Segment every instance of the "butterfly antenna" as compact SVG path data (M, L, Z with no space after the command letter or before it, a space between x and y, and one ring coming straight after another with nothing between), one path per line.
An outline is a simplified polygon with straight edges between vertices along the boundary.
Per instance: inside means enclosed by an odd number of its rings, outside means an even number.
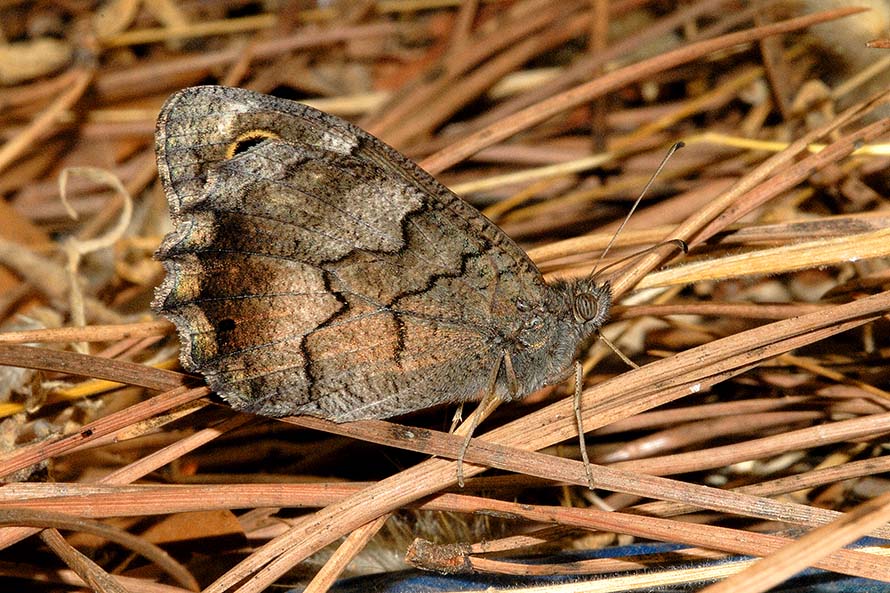
M685 254L688 253L688 244L682 239L675 238L658 243L640 251L621 258L598 270L594 276L598 275L612 268L622 264L629 260L638 258L667 245L673 245Z
M645 185L626 216L612 236L590 274L589 277L593 278L598 274L597 269L602 262L613 245L618 236L626 225L657 177L663 169L668 161L676 151L686 145L681 141L673 144Z

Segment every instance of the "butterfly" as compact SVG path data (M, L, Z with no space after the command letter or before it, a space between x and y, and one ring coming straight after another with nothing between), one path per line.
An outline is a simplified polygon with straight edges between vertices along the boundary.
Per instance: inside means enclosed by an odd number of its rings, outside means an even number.
M589 278L548 283L522 249L493 223L397 151L352 124L299 103L246 90L216 86L199 86L178 91L165 102L157 122L156 145L159 173L174 224L156 253L167 273L152 302L155 309L174 323L180 335L183 367L201 374L212 389L237 410L269 416L310 415L338 422L389 417L448 402L475 400L487 394L510 401L567 378L581 349L589 345L608 316L611 300L610 284Z

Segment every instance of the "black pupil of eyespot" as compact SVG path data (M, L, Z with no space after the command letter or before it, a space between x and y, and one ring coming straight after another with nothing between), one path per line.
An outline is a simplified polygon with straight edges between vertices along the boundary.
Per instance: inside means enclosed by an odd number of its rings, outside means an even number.
M585 293L578 295L575 304L576 314L582 319L587 320L593 319L597 315L598 309L598 304L596 298L592 295Z
M269 138L266 136L258 135L256 136L251 136L237 141L232 152L233 157L241 154L255 147Z
M234 329L236 324L234 320L229 318L224 319L220 320L217 326L218 331L230 331Z

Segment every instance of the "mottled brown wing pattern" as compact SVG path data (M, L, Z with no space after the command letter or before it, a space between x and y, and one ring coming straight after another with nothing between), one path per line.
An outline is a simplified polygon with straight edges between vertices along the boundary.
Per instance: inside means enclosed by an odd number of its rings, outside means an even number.
M495 226L400 154L348 123L299 104L238 89L195 86L170 97L160 115L156 140L160 173L175 225L157 253L169 273L156 294L155 307L177 324L183 343L183 365L204 375L210 385L237 409L269 415L309 414L340 421L391 416L441 402L468 399L477 394L505 348L498 340L511 329L492 325L512 323L520 294L530 307L545 298L546 284L523 252Z

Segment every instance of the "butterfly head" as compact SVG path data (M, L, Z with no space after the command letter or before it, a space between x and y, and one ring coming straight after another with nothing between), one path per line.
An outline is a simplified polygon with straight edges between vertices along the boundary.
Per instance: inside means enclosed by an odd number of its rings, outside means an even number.
M546 296L540 310L530 310L517 343L523 346L509 349L515 369L525 369L519 376L523 394L564 379L568 370L581 351L589 345L608 318L611 302L611 288L608 282L597 282L590 278L571 281L559 281L547 284ZM532 323L539 318L539 324Z

